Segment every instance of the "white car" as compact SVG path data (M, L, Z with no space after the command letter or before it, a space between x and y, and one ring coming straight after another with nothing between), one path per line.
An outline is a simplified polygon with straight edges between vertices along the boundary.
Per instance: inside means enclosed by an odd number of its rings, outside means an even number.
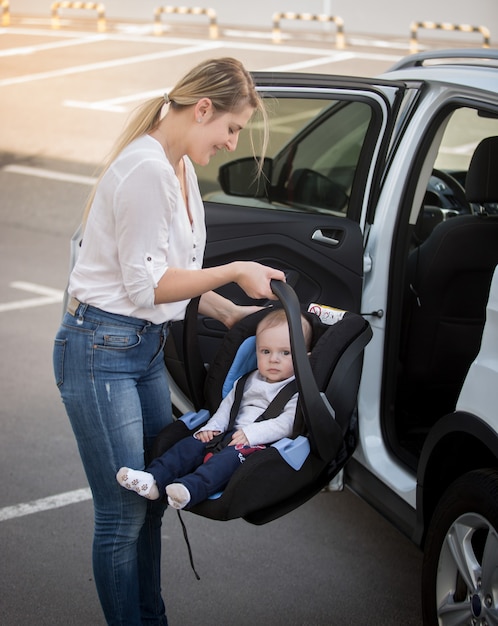
M236 160L229 154L198 171L206 205L208 236L206 266L238 259L252 259L283 269L303 304L315 302L361 313L371 324L374 336L365 351L358 401L359 439L353 458L347 463L342 480L424 550L422 598L424 624L498 625L498 272L494 272L498 262L498 50L468 49L421 53L407 58L377 79L323 75L272 73L254 75L267 102L271 121L271 145L265 165L266 180L256 183L251 148L240 140ZM174 402L179 411L190 410L189 367L183 363L180 325L175 323L166 351ZM226 329L212 319L197 319L202 360L208 364ZM232 284L221 291L242 304L247 301L242 292Z

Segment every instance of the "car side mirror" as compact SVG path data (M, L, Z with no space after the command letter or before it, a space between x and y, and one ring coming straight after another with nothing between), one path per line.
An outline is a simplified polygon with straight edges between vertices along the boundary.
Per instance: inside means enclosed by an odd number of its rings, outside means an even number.
M332 209L339 211L345 208L348 201L348 197L344 190L337 183L318 172L304 168L302 169L296 169L293 173L286 188L287 203L299 206Z
M261 176L257 174L258 162L252 157L245 157L225 164L220 167L218 179L223 192L228 195L268 199L273 163L271 159L265 159Z

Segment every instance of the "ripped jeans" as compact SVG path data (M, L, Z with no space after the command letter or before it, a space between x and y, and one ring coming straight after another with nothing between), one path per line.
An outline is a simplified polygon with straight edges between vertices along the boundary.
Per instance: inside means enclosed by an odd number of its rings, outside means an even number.
M167 622L160 584L161 525L164 506L160 501L152 502L120 487L114 476L121 466L144 468L146 454L158 432L172 420L171 403L163 352L168 330L168 324L155 325L139 319L108 313L80 303L74 315L66 313L56 337L53 356L54 374L77 441L80 454L93 495L95 518L93 550L93 569L100 602L108 624L117 626L150 624L165 626Z

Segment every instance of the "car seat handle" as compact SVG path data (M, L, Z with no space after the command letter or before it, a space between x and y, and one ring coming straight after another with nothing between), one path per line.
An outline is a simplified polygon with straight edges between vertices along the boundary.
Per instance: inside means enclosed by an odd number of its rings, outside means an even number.
M271 290L279 299L285 311L288 320L293 362L299 393L300 404L302 408L304 421L307 427L312 451L324 461L329 461L335 457L343 442L343 434L335 418L334 411L324 394L320 394L311 366L305 344L301 321L301 305L293 288L284 282L271 279Z

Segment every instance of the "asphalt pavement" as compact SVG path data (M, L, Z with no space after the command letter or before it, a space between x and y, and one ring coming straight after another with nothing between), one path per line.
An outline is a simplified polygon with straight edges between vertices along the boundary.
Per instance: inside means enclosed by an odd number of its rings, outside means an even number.
M52 31L49 21L19 19L0 31L0 113L2 121L0 140L0 341L3 357L0 364L0 539L3 553L0 562L0 620L3 626L36 625L92 626L103 623L95 592L91 567L92 505L73 436L53 380L51 358L53 338L60 320L62 295L67 279L70 236L77 226L97 168L134 106L148 95L166 90L186 69L208 54L239 56L251 70L279 68L371 75L383 71L405 53L396 42L383 47L370 40L367 44L339 52L324 41L289 41L283 46L239 34L212 41L201 27L185 27L158 39L141 24L113 24L108 33L96 33L93 21L65 22L60 31ZM200 582L194 578L176 512L167 511L163 528L163 586L171 626L209 625L314 626L419 626L421 552L357 497L347 492L322 492L298 510L261 528L242 521L215 522L184 513Z

